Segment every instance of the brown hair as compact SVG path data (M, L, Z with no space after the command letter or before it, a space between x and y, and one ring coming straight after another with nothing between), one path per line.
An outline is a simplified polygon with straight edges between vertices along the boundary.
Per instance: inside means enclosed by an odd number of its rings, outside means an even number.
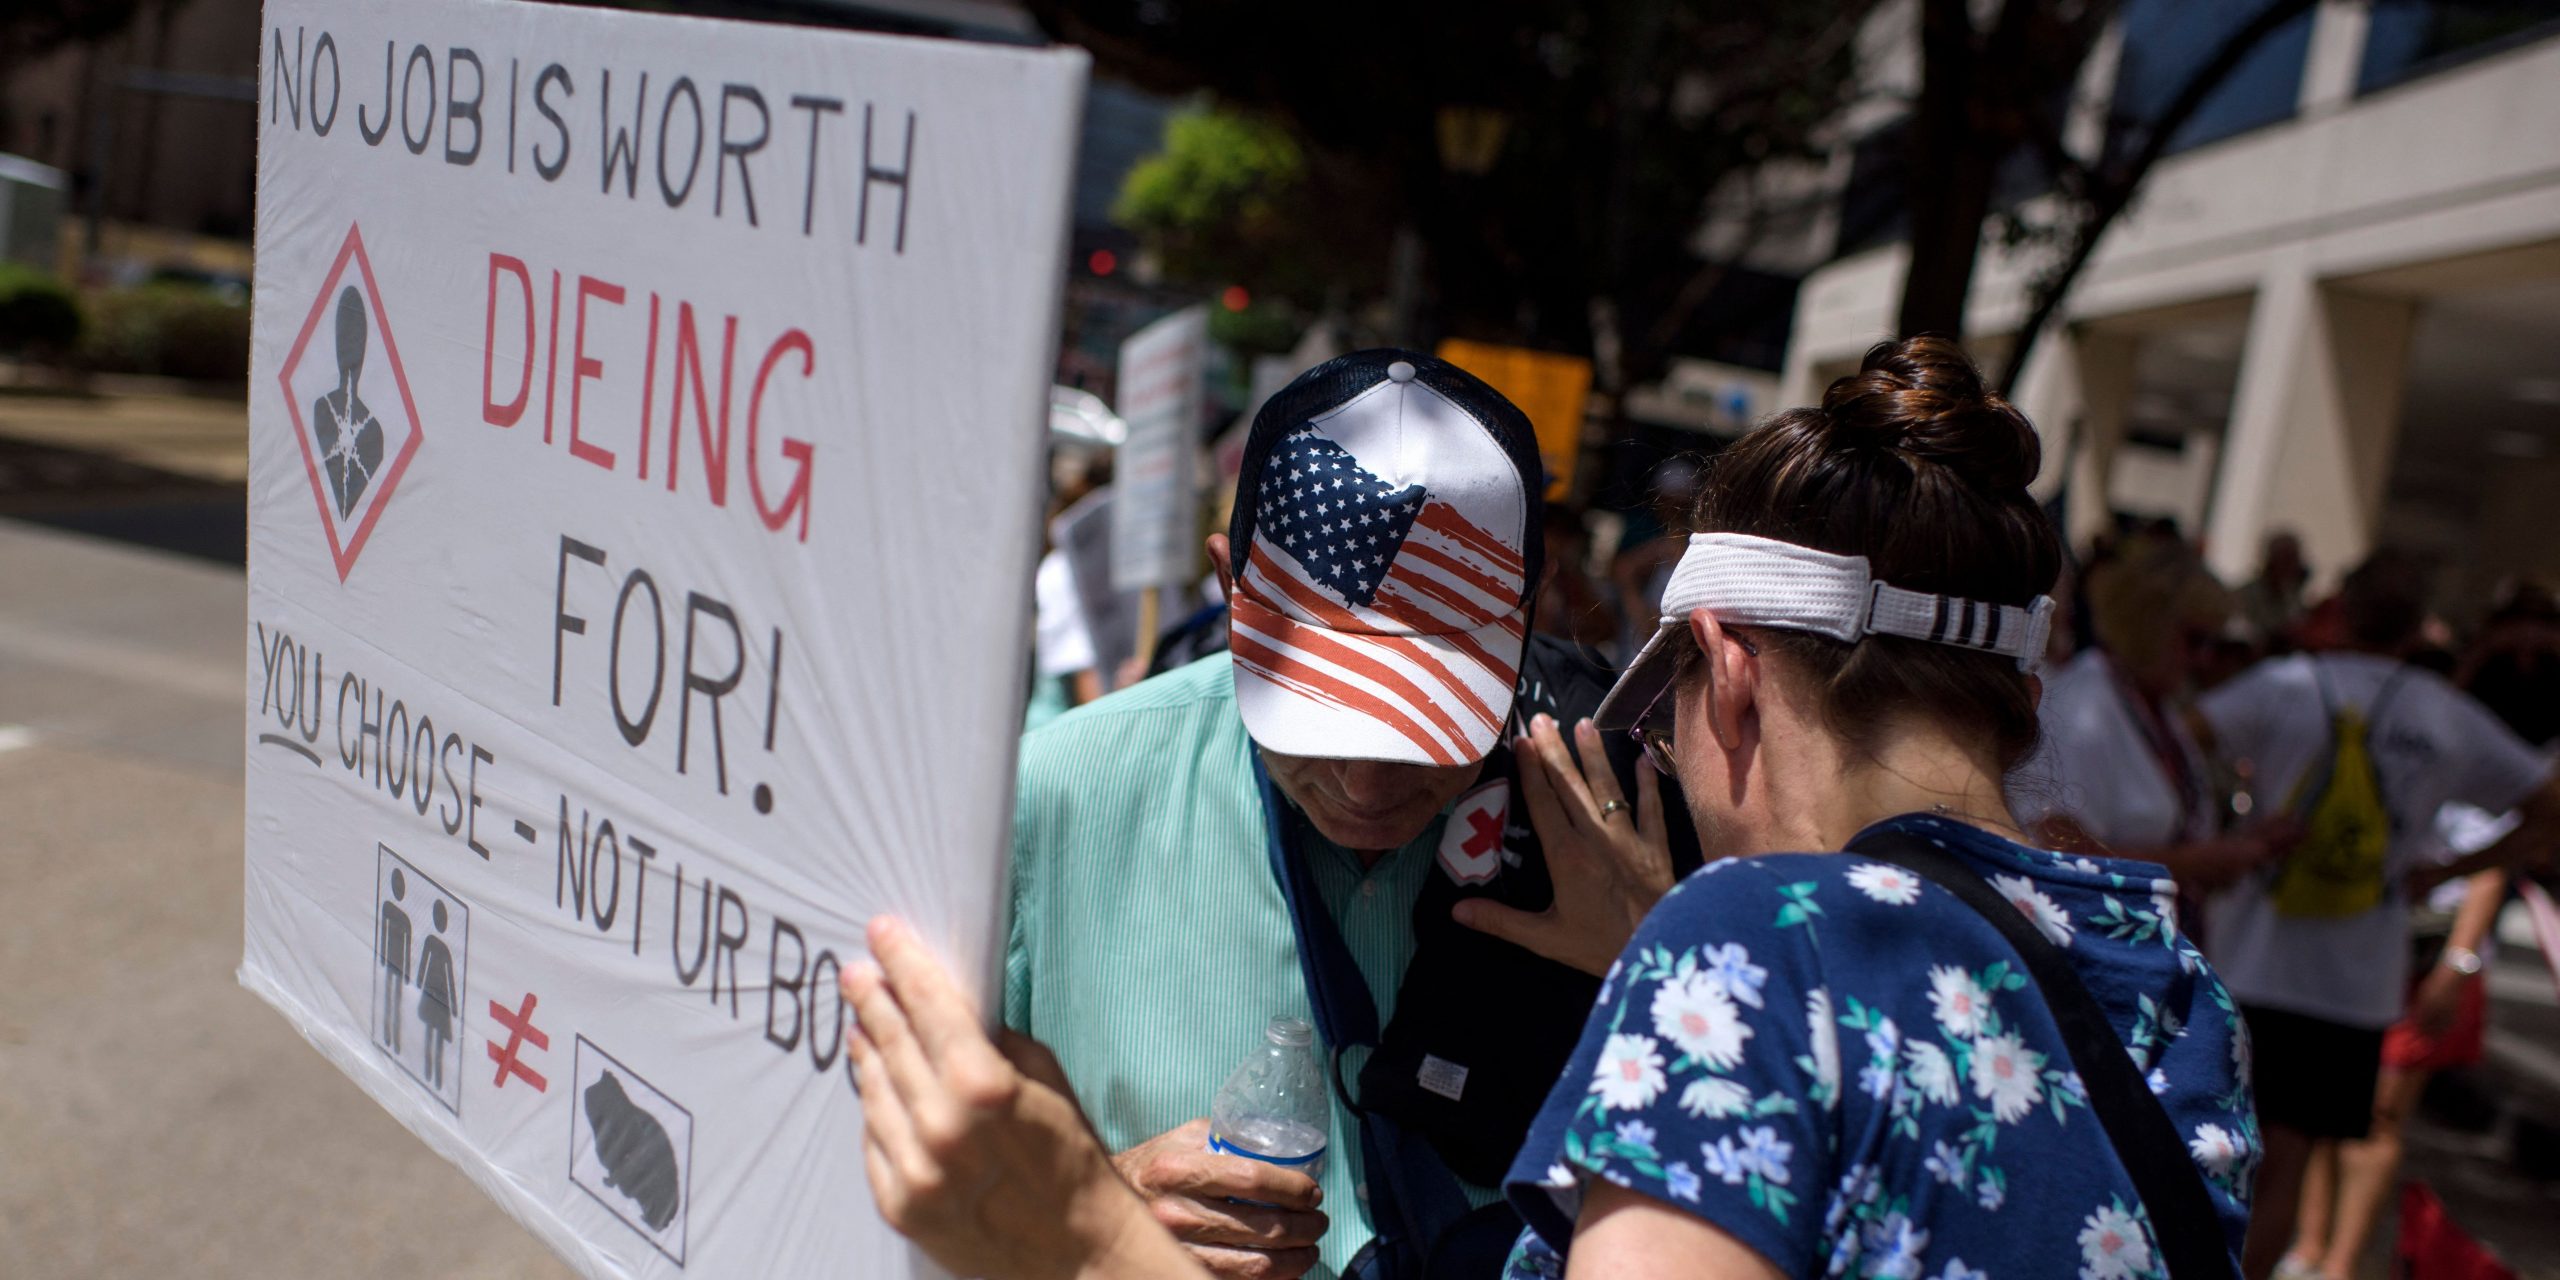
M1877 345L1856 372L1831 383L1819 406L1779 412L1716 458L1693 515L1698 531L1746 533L1868 559L1876 579L1902 588L2023 607L2055 587L2063 554L2051 521L2026 490L2040 469L2040 443L2026 418L1984 384L1979 370L1952 340L1925 336ZM2038 738L2035 700L2027 677L2009 657L1881 634L1850 645L1808 632L1763 628L1768 645L1812 679L1828 727L1855 746L1871 748L1877 735L1894 721L1918 714L1969 736L1978 725L2005 771L2022 762Z
M2418 637L2425 624L2427 588L2425 571L2409 553L2387 545L2376 550L2343 580L2340 592L2341 611L2349 640L2363 649L2395 655Z

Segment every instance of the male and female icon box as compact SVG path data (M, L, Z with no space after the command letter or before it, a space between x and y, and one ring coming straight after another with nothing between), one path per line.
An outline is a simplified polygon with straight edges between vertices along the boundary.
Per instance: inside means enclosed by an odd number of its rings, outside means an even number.
M374 953L379 977L371 1026L376 1044L449 1111L459 1114L460 1082L447 1063L460 1020L467 963L469 907L386 846L378 846ZM407 1025L414 1019L419 1025L413 1039Z

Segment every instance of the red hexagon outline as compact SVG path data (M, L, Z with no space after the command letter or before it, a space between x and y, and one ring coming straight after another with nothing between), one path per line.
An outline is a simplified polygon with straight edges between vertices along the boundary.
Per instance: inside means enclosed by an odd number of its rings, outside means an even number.
M424 423L416 408L358 225L354 221L280 370L279 380L306 466L323 531L327 537L338 574L343 583L424 436ZM327 489L313 452L310 430L302 415L291 379L323 314L328 311L350 257L355 261L366 285L366 296L412 430L390 468L383 473L379 495L369 504L352 537L342 546L328 503Z

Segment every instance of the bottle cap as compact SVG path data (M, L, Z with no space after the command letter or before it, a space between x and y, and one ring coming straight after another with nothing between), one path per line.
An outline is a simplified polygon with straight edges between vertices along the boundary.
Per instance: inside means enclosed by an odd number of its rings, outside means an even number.
M1286 1047L1301 1047L1313 1043L1314 1029L1307 1021L1293 1017L1279 1016L1271 1019L1266 1031L1267 1040L1274 1045Z

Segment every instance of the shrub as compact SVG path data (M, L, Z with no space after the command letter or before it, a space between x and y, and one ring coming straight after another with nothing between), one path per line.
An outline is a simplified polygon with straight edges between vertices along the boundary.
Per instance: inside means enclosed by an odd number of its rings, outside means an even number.
M88 367L105 372L137 373L206 380L237 381L246 377L249 357L251 310L245 303L198 284L152 283L101 292L92 298L91 323L83 352Z
M48 355L67 353L76 346L83 330L79 301L71 289L47 273L15 263L0 261L0 353Z

